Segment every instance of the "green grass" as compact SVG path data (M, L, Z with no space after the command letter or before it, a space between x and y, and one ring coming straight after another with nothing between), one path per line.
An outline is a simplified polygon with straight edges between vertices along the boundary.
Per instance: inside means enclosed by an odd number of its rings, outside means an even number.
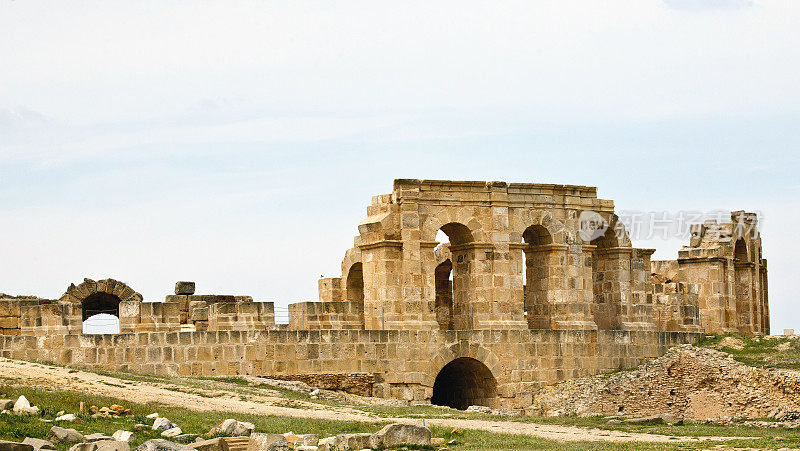
M192 434L204 434L224 419L229 418L252 422L258 432L281 433L292 431L296 433L314 433L322 437L344 433L365 432L375 432L386 423L371 423L310 419L222 412L199 412L154 403L138 404L115 398L93 396L70 391L52 393L12 384L0 385L0 397L14 398L22 394L42 409L40 416L15 416L5 415L0 418L0 440L22 441L25 437L45 438L53 423L45 423L41 419L52 419L58 411L77 412L81 400L88 405L105 406L119 404L132 409L133 416L116 419L92 418L86 415L79 415L79 421L59 425L76 429L85 434L100 432L110 435L118 429L132 430L136 423L149 423L145 416L153 412L157 412L180 426L184 432ZM699 444L656 444L642 443L618 444L599 442L570 442L564 443L531 437L499 434L465 429L461 434L451 435L451 429L433 426L432 431L434 436L450 440L455 439L458 443L446 446L453 450L516 449L642 450L693 449ZM736 442L744 446L787 446L800 443L800 439L793 434L791 438L784 441L765 439ZM137 446L147 440L160 437L157 432L147 429L137 433L133 446ZM733 435L730 428L711 428L714 433L720 435ZM68 449L69 445L57 445L60 451ZM583 425L592 425L591 420L584 419ZM783 431L787 439L791 434L787 431ZM740 435L750 435L744 429ZM705 443L702 447L708 447L711 443Z
M698 343L698 346L714 348L731 354L735 360L750 366L764 368L779 368L800 370L800 340L784 337L775 337L769 338L732 335L709 335ZM727 337L733 337L743 342L744 346L742 350L726 347L719 347L721 341Z

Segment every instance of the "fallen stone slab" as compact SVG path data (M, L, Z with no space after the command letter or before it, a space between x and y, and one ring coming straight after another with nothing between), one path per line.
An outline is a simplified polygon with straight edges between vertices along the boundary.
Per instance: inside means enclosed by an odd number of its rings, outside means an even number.
M0 410L12 410L14 405L14 401L10 399L0 399Z
M96 447L95 451L130 451L130 446L127 442L123 442L114 440L105 440L94 442Z
M251 434L247 451L289 451L289 444L285 437L281 434L252 433L254 434Z
M66 414L58 416L53 420L55 421L63 421L72 422L76 421L77 417L73 414Z
M183 444L173 442L162 439L155 439L144 442L133 450L136 451L195 451L195 449Z
M33 451L34 449L32 445L23 443L15 442L0 440L0 451Z
M386 426L382 429L371 436L368 448L389 448L397 446L430 446L431 438L431 431L427 427L416 425L400 423L395 423Z
M210 430L208 435L215 435L244 436L250 436L252 433L255 427L252 423L238 421L234 419L224 419L221 423Z
M123 442L131 443L135 441L135 435L132 431L118 430L112 434L112 439Z
M338 436L330 436L319 440L318 445L318 451L334 451L338 444Z
M161 431L167 430L176 426L166 418L161 417L157 417L154 421L152 428L152 430Z
M83 439L87 442L91 442L106 441L114 440L114 438L102 433L92 433L94 434L85 435Z
M223 438L218 438L213 439L200 441L187 445L196 450L201 451L228 451L228 446L226 442Z
M97 446L95 443L91 442L81 442L83 443L78 443L72 446L69 450L70 451L96 451Z
M174 427L169 429L168 429L161 432L161 436L168 438L174 438L182 434L182 430L178 427Z
M665 423L661 415L650 415L652 416L647 416L631 418L626 419L624 423L637 424L658 424Z
M337 440L337 449L358 450L366 448L370 448L370 439L373 434L367 433L352 433L350 434L341 434L336 436Z
M23 440L22 444L28 444L34 447L34 451L45 450L57 450L54 444L46 440L39 439L33 438L28 437Z
M70 429L64 428L57 426L53 426L50 430L48 437L52 439L56 443L69 443L82 442L85 440L83 435L74 429Z

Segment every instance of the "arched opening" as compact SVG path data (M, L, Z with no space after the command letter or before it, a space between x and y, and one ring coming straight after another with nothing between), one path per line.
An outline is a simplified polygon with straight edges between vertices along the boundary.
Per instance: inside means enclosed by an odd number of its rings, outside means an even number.
M346 299L349 301L357 301L363 303L364 299L363 267L361 261L353 264L348 272L346 283Z
M472 321L470 311L470 303L472 280L472 262L474 255L466 245L474 241L471 233L468 227L459 223L448 223L441 227L436 236L437 241L441 243L438 248L440 253L446 245L450 253L449 264L442 262L435 269L434 278L436 297L435 304L437 311L437 322L439 318L440 307L443 314L442 319L439 323L442 329L453 329L464 330L472 328Z
M436 318L441 330L452 330L454 326L453 321L453 292L452 263L449 258L436 267L435 272L435 300Z
M364 313L364 291L363 266L361 262L357 262L352 265L349 270L346 278L345 295L345 299L348 301L354 301L357 305L357 313L361 319L362 324L363 323Z
M497 381L489 369L481 362L473 358L463 357L454 360L443 367L435 379L431 403L435 405L447 406L463 410L472 405L494 407L494 401L497 395Z
M550 320L550 308L551 300L549 296L549 278L551 274L551 267L555 266L551 260L552 254L545 246L553 243L553 238L547 229L540 225L532 225L525 229L522 236L526 246L524 250L524 281L523 286L525 314L530 328L535 329L546 329L551 327Z
M120 332L119 317L119 305L121 301L117 296L103 292L97 292L83 299L82 306L82 329L84 334L114 334Z
M735 242L734 253L734 258L735 262L740 263L748 262L749 261L746 242L745 244L744 239L740 238Z
M616 232L612 227L608 227L603 235L591 241L590 244L596 246L592 260L592 273L594 301L592 307L594 320L600 330L612 330L622 328L622 298L624 290L622 284L626 279L620 272L625 265L620 264L619 256L608 250L619 247L619 241Z

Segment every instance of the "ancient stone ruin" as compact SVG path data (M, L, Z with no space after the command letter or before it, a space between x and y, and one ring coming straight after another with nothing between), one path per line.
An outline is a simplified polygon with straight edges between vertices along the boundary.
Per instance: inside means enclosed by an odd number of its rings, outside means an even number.
M342 263L342 277L319 280L319 301L290 304L289 324L276 324L272 302L254 302L251 297L195 294L194 283L179 283L164 302L147 302L128 284L110 279L71 285L60 299L0 298L0 353L3 357L178 376L251 375L301 380L357 393L462 408L472 405L521 410L531 405L535 389L561 380L632 367L664 353L672 345L696 341L703 333L736 331L749 334L769 333L766 267L756 226L756 215L733 211L731 224L705 223L694 228L691 241L674 261L649 261L654 250L634 248L610 201L596 198L596 188L566 185L396 179L392 193L375 196ZM84 335L82 323L98 312L118 317L120 334ZM440 230L447 240L436 241Z

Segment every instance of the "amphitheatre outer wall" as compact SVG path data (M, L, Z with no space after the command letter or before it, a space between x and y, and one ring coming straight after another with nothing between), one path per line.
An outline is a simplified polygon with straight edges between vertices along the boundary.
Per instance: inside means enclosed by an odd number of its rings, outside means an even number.
M289 324L276 324L273 302L255 302L248 296L196 295L193 284L179 283L164 302L143 302L142 296L125 283L110 279L71 285L59 300L0 297L0 357L173 376L218 376L249 375L302 380L332 380L331 388L345 380L358 380L357 393L463 408L473 404L520 411L530 406L536 389L562 380L632 367L665 353L670 346L697 341L704 333L736 331L750 334L769 333L766 270L758 234L745 235L730 223L702 225L677 261L650 262L651 249L636 249L614 214L613 202L596 198L596 189L584 186L405 180L395 180L393 193L374 197L353 244L342 261L342 276L319 280L319 301L289 304ZM118 317L120 333L104 335L84 334L83 321L100 312ZM580 217L590 210L608 227L604 234L585 239L580 232ZM755 215L734 211L731 216L755 224ZM448 242L436 242L439 230L447 235ZM697 253L714 256L706 261L695 258Z

